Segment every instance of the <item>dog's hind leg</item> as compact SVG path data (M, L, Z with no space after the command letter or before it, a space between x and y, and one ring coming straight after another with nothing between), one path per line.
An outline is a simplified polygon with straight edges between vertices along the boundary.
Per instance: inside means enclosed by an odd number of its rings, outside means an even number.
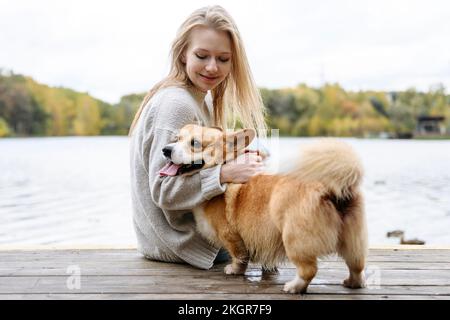
M297 267L297 273L294 279L286 283L283 290L288 293L305 293L310 283L317 273L317 258L312 254L313 250L309 250L302 245L303 239L295 228L292 223L288 223L288 226L283 231L283 239L286 255L290 261Z
M355 288L361 288L365 287L365 280L364 271L368 248L367 230L364 212L362 197L359 195L353 199L351 204L346 208L343 217L343 222L338 249L338 253L342 256L348 267L349 271L349 276L343 283L344 287Z
M295 265L297 269L297 273L294 279L286 283L283 290L288 293L306 293L308 286L317 273L317 259L310 257L306 258L306 257L297 256L296 254L291 254L287 253L289 260Z
M343 281L343 286L350 288L361 288L365 287L365 277L364 273L365 261L365 256L362 251L362 248L357 247L353 248L346 247L341 249L339 253L344 259L348 267L349 271L349 277Z
M278 214L284 218L280 227L283 243L287 258L297 267L297 276L291 281L286 283L284 287L284 292L295 293L305 293L310 283L317 273L317 257L328 253L336 248L340 223L340 217L330 218L330 211L334 209L330 206L324 206L321 201L322 197L321 193L313 189L302 193L299 201L295 203L282 214Z

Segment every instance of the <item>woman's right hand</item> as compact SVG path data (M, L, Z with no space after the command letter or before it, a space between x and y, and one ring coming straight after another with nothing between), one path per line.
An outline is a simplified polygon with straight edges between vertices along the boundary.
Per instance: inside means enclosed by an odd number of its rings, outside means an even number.
M239 156L235 159L222 165L220 177L221 183L233 183L240 184L245 183L251 178L256 175L261 174L264 170L264 165L262 161L262 157L257 154L257 152L250 151Z

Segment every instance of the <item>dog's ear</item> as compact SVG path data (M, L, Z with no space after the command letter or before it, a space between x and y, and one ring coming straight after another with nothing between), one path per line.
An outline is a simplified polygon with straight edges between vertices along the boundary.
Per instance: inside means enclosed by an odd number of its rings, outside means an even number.
M226 134L226 148L228 152L233 152L235 153L246 148L252 141L255 138L256 134L255 130L251 129L242 129L232 133Z

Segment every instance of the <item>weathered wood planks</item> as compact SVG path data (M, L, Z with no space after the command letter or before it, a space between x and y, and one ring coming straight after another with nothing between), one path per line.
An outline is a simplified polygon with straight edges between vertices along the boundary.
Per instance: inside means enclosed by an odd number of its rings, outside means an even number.
M367 266L368 288L353 290L340 286L348 271L343 261L334 256L320 260L318 273L309 287L307 295L289 295L282 292L283 285L295 275L295 270L291 264L280 267L278 273L263 274L258 266L251 265L245 276L226 276L222 271L224 264L218 265L207 271L195 269L187 265L165 263L146 260L134 249L113 249L15 250L11 248L0 250L0 299L199 299L203 300L208 299L304 299L308 300L321 299L450 299L450 249L438 249L393 247L393 248L371 248ZM69 285L74 276L73 269L79 276L79 286Z

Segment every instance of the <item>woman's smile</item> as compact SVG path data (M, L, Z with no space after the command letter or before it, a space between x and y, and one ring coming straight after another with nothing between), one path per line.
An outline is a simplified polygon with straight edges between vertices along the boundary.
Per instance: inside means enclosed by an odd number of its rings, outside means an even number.
M214 82L218 79L220 79L220 77L218 76L214 77L208 76L201 74L199 74L202 79L203 80L209 83Z

